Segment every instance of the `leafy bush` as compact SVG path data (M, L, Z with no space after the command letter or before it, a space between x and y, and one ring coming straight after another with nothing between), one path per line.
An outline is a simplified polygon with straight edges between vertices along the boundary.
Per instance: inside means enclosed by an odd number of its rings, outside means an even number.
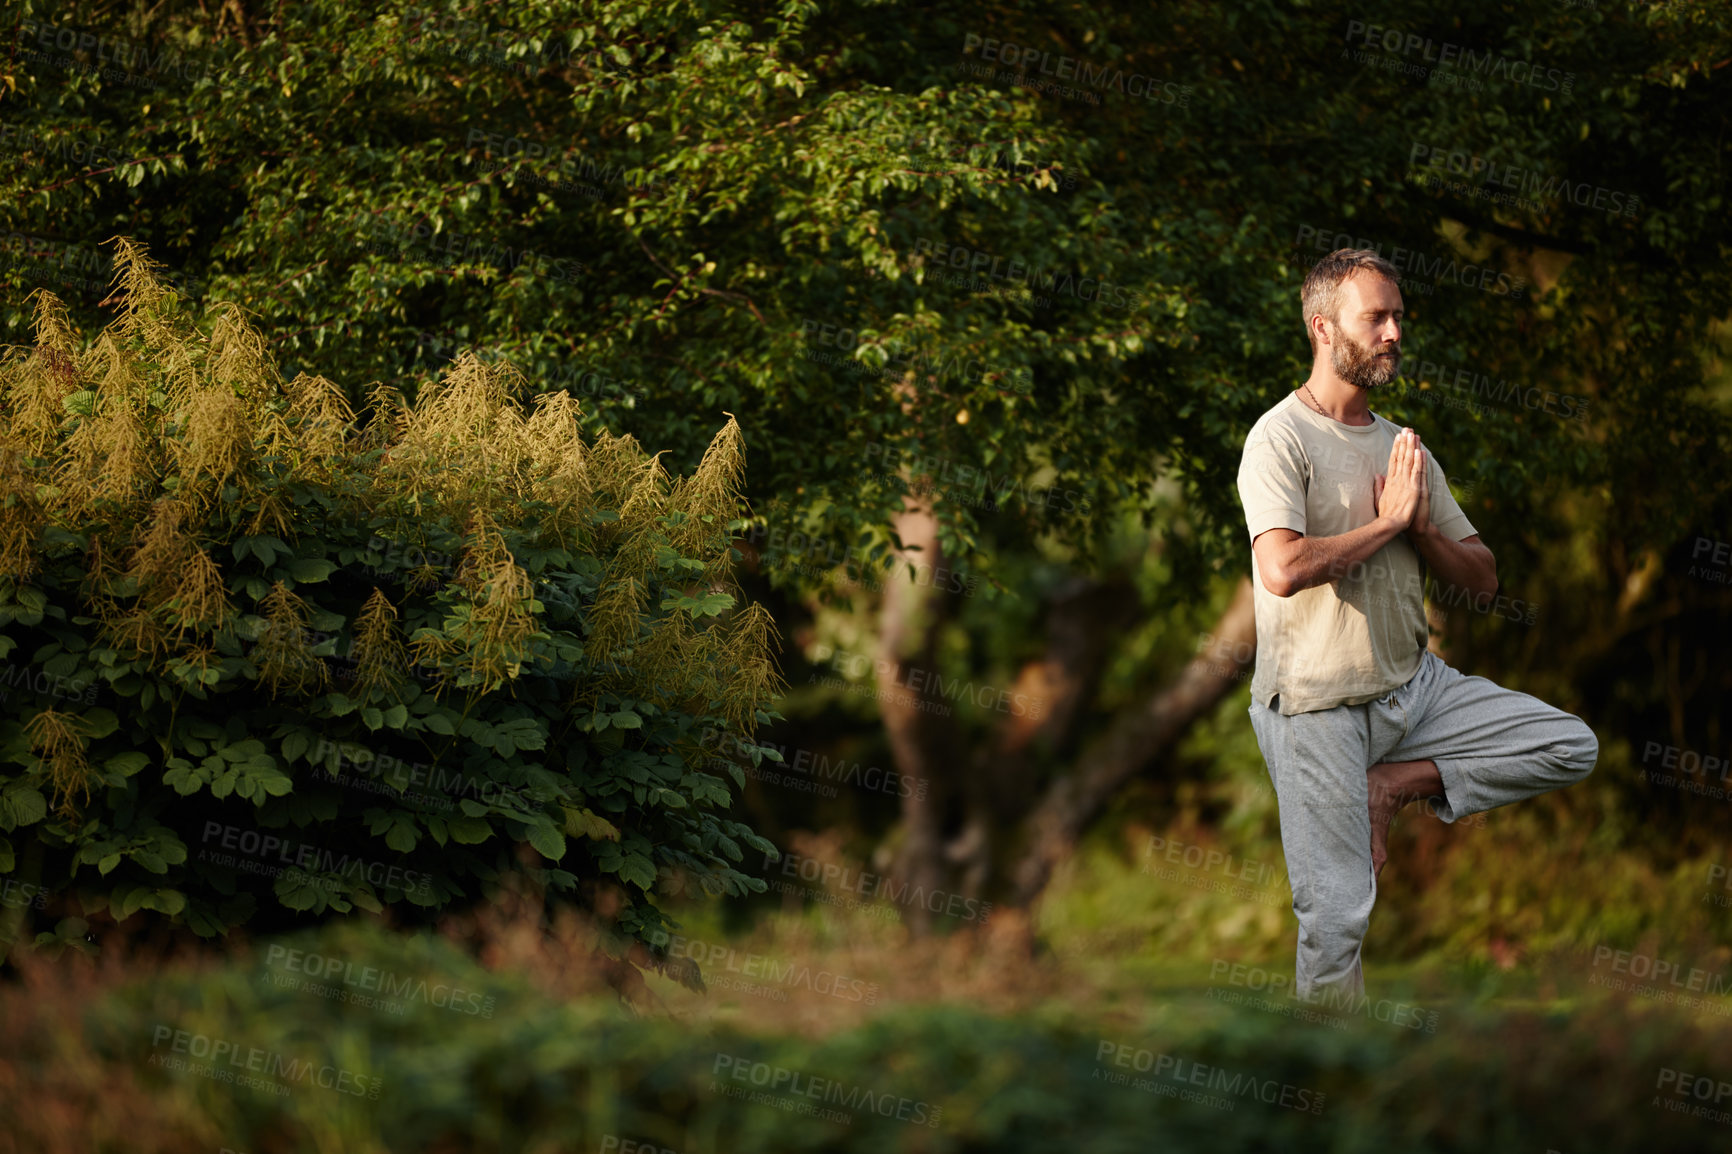
M672 477L630 437L582 436L577 402L562 391L537 396L529 413L513 397L524 381L507 365L463 357L412 400L375 386L363 423L336 383L304 374L284 383L261 337L231 305L194 324L141 249L122 239L116 260L125 304L109 328L85 343L52 295L36 295L34 348L10 348L0 366L0 658L9 658L0 724L0 875L121 919L147 908L214 935L266 904L310 915L403 903L429 911L472 898L503 871L525 868L552 892L613 915L621 932L644 940L667 923L647 898L657 882L733 894L764 887L736 869L745 844L773 853L769 843L725 816L732 797L727 781L698 769L701 730L751 734L780 683L768 656L772 624L760 605L737 606L729 577L744 441L731 417L691 476Z

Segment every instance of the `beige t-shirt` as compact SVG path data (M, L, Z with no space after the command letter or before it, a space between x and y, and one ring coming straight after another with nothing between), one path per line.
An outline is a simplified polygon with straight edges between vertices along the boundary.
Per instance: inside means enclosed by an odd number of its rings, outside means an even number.
M1329 582L1280 599L1264 587L1253 550L1252 560L1257 646L1252 698L1266 706L1279 694L1278 713L1288 715L1375 700L1409 681L1417 671L1429 638L1423 605L1425 578L1421 560L1403 533ZM1349 426L1312 411L1294 391L1263 414L1247 436L1237 481L1251 540L1271 528L1287 528L1309 537L1337 536L1374 521L1373 476L1386 473L1390 451L1401 427L1373 413L1372 425ZM1443 469L1427 448L1431 523L1454 541L1477 533L1449 490Z

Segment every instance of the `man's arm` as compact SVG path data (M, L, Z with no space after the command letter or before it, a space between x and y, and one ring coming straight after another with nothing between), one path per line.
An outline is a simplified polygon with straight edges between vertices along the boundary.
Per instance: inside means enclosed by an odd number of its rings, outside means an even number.
M1499 587L1494 556L1476 534L1455 542L1443 534L1427 519L1424 532L1408 529L1409 540L1428 565L1440 587L1461 587L1475 597L1495 595Z
M1494 556L1475 533L1457 542L1440 532L1432 520L1430 505L1431 462L1418 434L1405 429L1392 448L1389 478L1402 474L1406 482L1418 489L1418 498L1411 522L1405 529L1409 542L1423 559L1440 587L1465 589L1472 597L1493 597L1499 587ZM1389 487L1390 480L1374 480L1374 504Z
M1259 535L1253 542L1260 577L1266 589L1277 596L1285 598L1305 589L1328 583L1338 578L1356 563L1363 562L1404 530L1393 519L1380 516L1371 523L1337 536L1307 537L1287 528L1270 529Z
M1289 528L1274 528L1259 534L1253 543L1260 575L1267 590L1282 598L1338 578L1403 532L1444 583L1462 584L1477 595L1487 579L1495 591L1495 566L1489 550L1474 537L1465 542L1450 541L1431 524L1427 459L1416 434L1405 428L1392 447L1388 475L1373 478L1373 504L1378 516L1370 523L1335 537L1306 537Z

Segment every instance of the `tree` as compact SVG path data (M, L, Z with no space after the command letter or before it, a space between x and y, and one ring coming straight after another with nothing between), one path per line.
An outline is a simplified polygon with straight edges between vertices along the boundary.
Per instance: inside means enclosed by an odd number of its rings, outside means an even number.
M244 302L297 368L411 384L457 349L516 362L539 387L578 393L592 420L693 461L722 409L754 432L751 545L803 532L867 560L965 570L1038 631L993 658L999 684L1056 678L1052 716L988 733L888 711L885 734L902 768L935 782L927 798L905 798L899 876L1028 901L1053 855L1231 683L1195 667L1175 684L1149 684L1123 719L1102 716L1090 688L1132 618L1107 543L1126 514L1159 530L1168 604L1225 603L1248 562L1232 480L1245 430L1306 368L1293 302L1307 264L1333 246L1370 243L1404 268L1415 378L1379 410L1424 431L1497 554L1505 586L1546 607L1543 626L1494 632L1467 610L1450 613L1447 643L1566 691L1578 667L1607 710L1711 719L1724 673L1639 705L1603 684L1638 649L1724 620L1726 598L1659 560L1726 515L1724 415L1695 391L1728 299L1724 210L1727 15L1709 4L1510 11L1496 3L1398 5L1375 28L1350 4L875 6L595 3L355 8L319 0L228 25L182 4L100 27L195 63L126 86L30 58L15 66L28 134L5 209L14 230L65 240L136 228L216 297ZM887 667L983 672L985 649L956 596L888 585L877 636ZM829 564L747 547L795 605L825 598ZM1009 582L1055 548L1076 580ZM1243 613L1190 627L1219 639L1241 653ZM1576 422L1524 400L1550 394L1586 402ZM68 159L78 140L113 149L99 164ZM1125 755L1111 771L1087 761L1099 747Z

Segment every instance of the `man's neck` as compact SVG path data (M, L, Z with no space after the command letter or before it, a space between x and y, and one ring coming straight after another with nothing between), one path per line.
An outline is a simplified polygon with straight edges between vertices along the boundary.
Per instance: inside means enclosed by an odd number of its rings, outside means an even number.
M1357 388L1332 374L1314 373L1300 390L1300 401L1313 411L1347 425L1364 426L1375 423L1369 412L1369 390Z

